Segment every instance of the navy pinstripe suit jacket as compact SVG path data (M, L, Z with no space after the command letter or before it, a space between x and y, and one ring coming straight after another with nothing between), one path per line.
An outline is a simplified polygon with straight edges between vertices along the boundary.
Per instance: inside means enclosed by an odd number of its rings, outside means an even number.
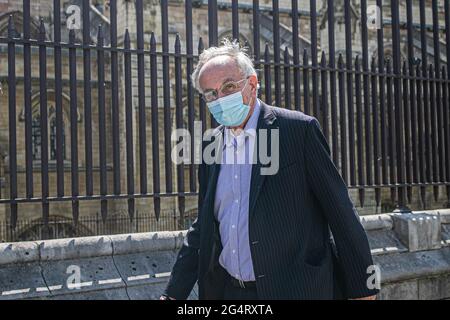
M249 208L249 232L251 253L257 285L258 297L262 299L329 299L362 297L376 294L378 290L368 288L366 283L369 276L366 269L373 264L367 237L348 193L348 189L331 159L329 147L316 119L303 113L270 106L262 102L257 129L279 129L279 169L276 175L261 175L260 169L263 165L258 161L252 168ZM164 294L177 299L186 299L197 280L200 299L222 299L225 271L217 261L222 248L217 223L213 213L214 198L220 164L204 164L199 165L199 215L189 230L175 263ZM217 132L224 128L218 127Z

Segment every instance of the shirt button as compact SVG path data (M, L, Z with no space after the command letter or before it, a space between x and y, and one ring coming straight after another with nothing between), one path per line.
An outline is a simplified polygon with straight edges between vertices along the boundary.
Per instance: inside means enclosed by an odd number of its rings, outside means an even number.
M235 252L235 250L232 250L233 255Z
M239 202L238 199L235 199L235 203L238 203Z
M234 179L238 179L238 175L233 176L236 178Z
M232 225L233 230L235 227L235 225Z

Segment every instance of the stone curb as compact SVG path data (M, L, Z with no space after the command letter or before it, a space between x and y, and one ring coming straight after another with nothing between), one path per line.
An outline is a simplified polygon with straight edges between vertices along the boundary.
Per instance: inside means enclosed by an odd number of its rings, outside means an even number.
M188 231L170 231L128 234L111 235L76 238L59 239L42 241L23 242L13 243L0 243L0 265L38 261L77 259L104 256L109 256L133 253L137 253L145 251L154 251L175 250L181 248L185 236ZM391 214L376 214L372 215L361 216L361 223L366 231L381 230L391 230L393 227L393 220ZM434 215L440 215L442 223L450 223L450 209L439 209L419 212Z
M146 251L153 251L176 250L182 246L183 239L187 231L166 231L162 232L155 232L101 236L60 239L28 242L4 243L0 244L0 265L35 262L36 261L51 261L60 260L77 259L135 253Z

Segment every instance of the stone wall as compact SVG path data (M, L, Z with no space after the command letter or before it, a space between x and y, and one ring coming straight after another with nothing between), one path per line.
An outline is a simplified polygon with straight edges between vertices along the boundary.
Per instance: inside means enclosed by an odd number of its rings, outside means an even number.
M164 287L178 248L181 246L185 232L161 232L111 236L90 237L73 239L64 239L41 242L27 242L8 244L1 244L0 249L0 299L153 299L158 298ZM77 274L78 270L81 277L79 288L71 287L70 277ZM196 291L192 291L191 298L196 298Z
M183 242L186 231L174 232L143 233L30 242L0 244L0 299L157 299L165 286L177 253ZM381 273L381 290L378 299L450 299L450 209L416 212L412 214L390 214L368 215L360 219L367 232L375 264L379 266ZM79 288L75 287L72 280L80 274ZM190 299L197 299L197 287L191 292Z

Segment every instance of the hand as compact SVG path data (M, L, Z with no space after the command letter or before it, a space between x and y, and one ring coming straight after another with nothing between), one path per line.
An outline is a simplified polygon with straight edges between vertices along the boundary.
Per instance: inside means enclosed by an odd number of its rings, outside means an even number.
M350 299L351 300L376 300L376 295L371 295L373 296L369 296L360 298Z

